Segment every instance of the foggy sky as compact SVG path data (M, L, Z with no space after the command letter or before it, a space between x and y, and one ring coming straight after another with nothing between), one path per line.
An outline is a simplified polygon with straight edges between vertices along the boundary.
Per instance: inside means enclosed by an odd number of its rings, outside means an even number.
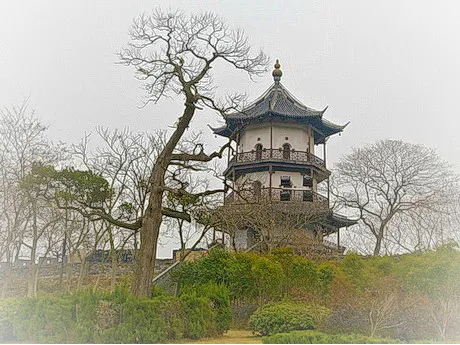
M283 74L282 83L307 106L318 109L330 106L324 117L338 124L351 122L342 135L331 138L328 143L328 163L330 167L341 156L350 152L352 147L359 147L380 139L398 139L434 148L460 172L459 98L460 60L460 1L322 1L179 1L122 1L118 0L102 1L24 1L2 0L0 4L0 107L11 106L27 98L43 123L50 125L49 135L52 139L76 143L84 134L99 126L147 131L172 126L181 110L181 100L167 100L141 109L144 95L132 69L116 64L116 52L129 42L128 31L134 17L158 7L184 10L186 12L208 10L221 15L230 25L244 28L254 48L261 48L274 60L280 58ZM244 74L219 66L214 71L222 91L244 91L253 100L272 84L271 65L267 74L253 83ZM199 113L193 124L194 129L204 129L210 150L223 141L209 133L206 124L219 125L216 114Z

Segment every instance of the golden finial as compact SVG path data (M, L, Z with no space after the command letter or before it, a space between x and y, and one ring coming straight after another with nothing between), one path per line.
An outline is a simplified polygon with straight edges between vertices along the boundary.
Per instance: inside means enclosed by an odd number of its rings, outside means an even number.
M279 82L281 78L282 74L282 72L280 68L281 66L278 59L277 58L275 65L274 64L275 69L273 70L272 75L274 78L275 82Z

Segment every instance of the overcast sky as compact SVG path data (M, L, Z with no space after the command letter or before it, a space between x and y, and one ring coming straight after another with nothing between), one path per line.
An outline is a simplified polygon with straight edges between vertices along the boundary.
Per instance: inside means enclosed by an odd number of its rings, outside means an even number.
M49 135L56 140L75 143L87 132L93 131L96 126L123 128L127 126L136 131L159 129L173 124L181 109L181 101L168 100L140 109L144 95L132 69L116 64L116 54L129 40L128 31L134 17L158 7L176 9L192 12L207 10L221 15L230 25L244 28L254 48L262 48L273 60L280 59L283 72L282 83L306 105L318 109L330 106L324 117L338 124L351 123L341 136L332 137L328 145L328 162L330 166L341 156L350 152L351 148L387 138L422 144L434 148L460 172L460 115L457 103L460 96L460 1L369 1L323 1L239 1L154 1L117 0L103 1L24 1L2 0L0 4L0 107L18 104L26 97L43 123L50 125ZM226 69L215 72L223 91L244 91L254 100L273 82L270 71L254 83L242 74ZM216 114L201 113L194 122L194 128L207 129L206 124L219 125ZM207 132L208 145L212 147L223 141Z

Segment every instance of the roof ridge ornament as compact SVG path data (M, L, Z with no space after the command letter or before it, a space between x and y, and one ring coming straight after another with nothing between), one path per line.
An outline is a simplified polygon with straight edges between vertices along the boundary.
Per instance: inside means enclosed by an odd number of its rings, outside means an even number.
M275 84L279 84L282 74L283 74L280 68L281 66L278 59L277 59L275 64L274 67L275 68L272 73L273 79L274 77Z

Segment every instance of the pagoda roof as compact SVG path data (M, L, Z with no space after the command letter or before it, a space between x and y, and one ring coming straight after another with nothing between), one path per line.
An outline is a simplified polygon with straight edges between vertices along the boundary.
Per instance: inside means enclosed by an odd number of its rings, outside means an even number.
M270 112L285 116L294 118L315 117L321 117L327 108L327 107L321 111L316 110L308 107L303 104L292 95L283 84L275 82L269 89L264 92L261 96L240 112L231 113L225 116L226 119L244 119L257 117L266 113Z
M275 83L258 98L242 110L224 115L225 125L221 127L215 128L211 127L215 134L227 137L232 137L234 133L239 131L249 124L270 122L272 120L276 120L281 122L311 125L314 130L315 144L323 143L326 138L334 134L341 132L349 124L341 125L335 124L323 118L323 116L328 107L327 106L322 110L316 110L306 106L294 96L289 91L280 81L280 75L277 79L275 76Z
M351 225L357 224L358 220L356 220L350 219L343 215L335 213L331 213L328 217L328 220L333 224L339 228L342 227L353 226Z

